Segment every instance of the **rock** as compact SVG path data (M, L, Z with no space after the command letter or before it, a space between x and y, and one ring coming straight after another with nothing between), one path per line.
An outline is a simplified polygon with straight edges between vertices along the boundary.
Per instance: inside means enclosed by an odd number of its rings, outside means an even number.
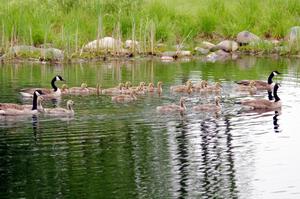
M64 59L64 55L63 51L55 48L45 48L47 49L42 49L41 51L43 55L44 52L44 57L48 58L46 59L54 60L58 60L60 61Z
M177 52L175 51L166 51L162 53L162 56L173 57L177 57Z
M299 42L300 38L300 26L295 26L291 28L288 35L287 34L287 38L289 42L289 44L292 44L296 42Z
M105 37L98 40L95 40L90 42L84 46L84 49L91 50L98 50L96 49L105 50L117 50L122 48L122 42L119 40L115 39L111 37Z
M238 32L237 38L237 42L241 45L246 45L250 43L251 42L256 42L260 40L260 38L256 35L248 31L243 31L239 33Z
M222 50L217 50L219 51L213 52L207 55L205 60L209 62L224 61L228 59L231 59L231 54Z
M181 50L176 52L178 57L187 57L192 55L191 51Z
M174 61L175 59L171 56L162 56L161 59L161 61L168 62Z
M216 46L215 44L205 41L203 41L200 46L205 49L206 49L210 50Z
M57 61L61 61L64 59L64 55L63 51L55 48L38 48L31 46L22 45L18 46L14 46L9 50L9 54L11 54L17 57L22 58L37 59L42 58L46 60Z
M225 40L221 42L216 45L218 49L223 50L227 52L233 52L237 50L238 48L238 43L234 41L229 40Z
M194 50L198 53L202 55L205 55L209 53L211 51L208 49L203 48L199 47L196 47Z
M130 49L134 49L132 48L138 49L139 47L139 42L138 41L130 40L126 40L125 43L125 48Z

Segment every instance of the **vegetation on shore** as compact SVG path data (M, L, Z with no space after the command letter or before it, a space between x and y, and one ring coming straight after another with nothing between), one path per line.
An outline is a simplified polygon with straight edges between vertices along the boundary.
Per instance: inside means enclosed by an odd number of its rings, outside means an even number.
M243 30L248 30L258 35L262 38L284 38L291 26L299 25L300 5L298 0L227 0L154 0L63 0L2 0L0 7L0 41L2 53L6 51L10 46L24 44L38 46L48 44L63 50L68 54L76 53L88 42L104 36L110 36L124 40L133 39L140 41L149 46L154 42L164 43L170 46L183 43L193 47L204 38L219 41L225 38L235 38L236 34Z

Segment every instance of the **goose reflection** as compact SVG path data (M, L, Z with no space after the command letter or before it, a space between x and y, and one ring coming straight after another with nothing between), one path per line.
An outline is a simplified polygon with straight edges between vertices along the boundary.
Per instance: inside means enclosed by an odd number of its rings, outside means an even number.
M278 121L278 116L282 113L280 111L276 111L274 112L275 116L274 114L273 118L274 132L276 133L280 133L280 131Z
M202 140L201 145L202 152L201 153L203 169L202 167L199 172L203 172L203 177L201 187L201 192L203 197L213 198L217 197L232 198L237 198L237 189L235 176L234 161L234 157L232 149L232 136L230 132L230 121L228 117L225 120L225 126L226 128L224 134L220 131L220 127L216 120L206 120L202 121L200 125L201 135Z

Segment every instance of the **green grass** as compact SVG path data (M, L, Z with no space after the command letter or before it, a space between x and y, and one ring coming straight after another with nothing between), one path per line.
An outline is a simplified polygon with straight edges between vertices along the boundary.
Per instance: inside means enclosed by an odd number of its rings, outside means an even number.
M135 24L134 33L136 39L143 41L149 46L151 38L151 32L155 33L154 42L163 42L169 45L184 42L192 45L204 39L213 38L215 34L225 38L234 38L238 32L246 29L262 37L283 38L287 33L290 27L300 25L300 4L298 0L203 0L97 0L2 0L0 6L0 41L2 51L14 44L32 44L37 46L45 43L49 43L68 52L74 52L88 42L95 39L99 36L115 36L120 35L123 40L132 38L133 24Z

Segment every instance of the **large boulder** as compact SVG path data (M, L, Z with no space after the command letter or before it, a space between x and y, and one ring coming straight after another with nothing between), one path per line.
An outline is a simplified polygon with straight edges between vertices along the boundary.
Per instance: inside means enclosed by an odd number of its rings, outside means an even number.
M122 48L122 42L119 40L115 39L111 37L105 37L98 40L95 40L90 42L84 46L84 49L89 50L117 50Z
M206 56L205 60L209 62L224 61L230 59L231 59L232 55L231 57L231 54L222 50L217 50L219 51L213 52L211 53Z
M300 41L300 26L295 26L291 28L288 35L287 36L287 40L288 40L290 44L297 43Z
M233 52L237 50L238 48L238 43L234 41L229 40L225 40L221 42L216 45L217 48L224 51L229 52Z
M54 48L38 48L33 46L21 45L17 45L19 46L14 46L10 48L8 53L16 57L23 58L29 58L38 59L42 58L46 60L53 61L62 61L64 58L64 54L62 50Z
M260 38L256 35L248 31L243 31L239 33L238 32L237 38L237 42L241 45L246 45L252 42L256 42L260 40Z

